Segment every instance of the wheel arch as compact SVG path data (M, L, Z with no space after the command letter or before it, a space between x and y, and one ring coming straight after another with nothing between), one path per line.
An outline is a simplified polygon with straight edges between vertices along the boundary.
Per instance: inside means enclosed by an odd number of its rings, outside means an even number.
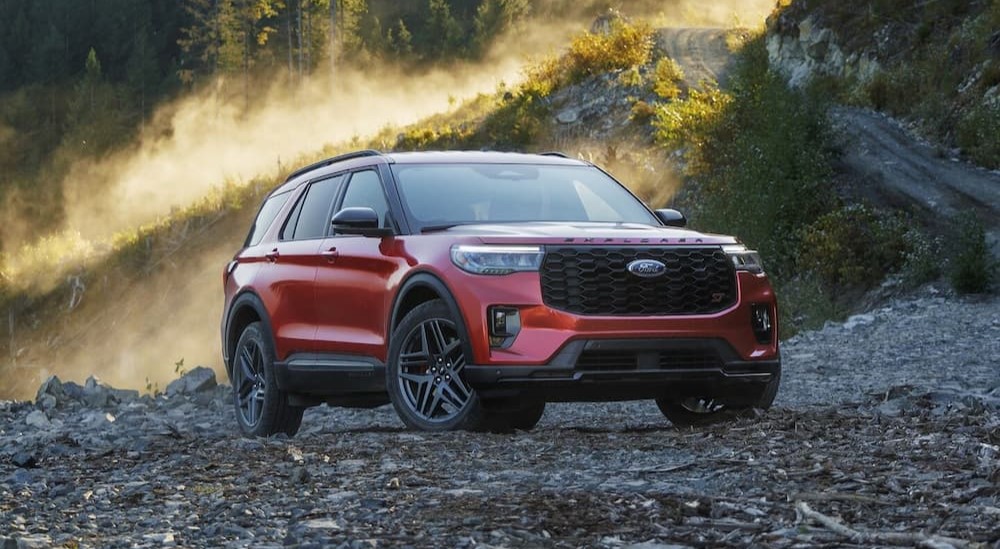
M223 350L227 374L231 375L232 369L232 358L235 347L244 329L250 324L258 321L263 324L266 337L270 338L273 349L274 347L274 336L269 316L261 298L251 290L247 290L237 295L229 309L224 333Z
M387 341L391 342L392 334L405 316L416 307L426 302L438 299L444 302L455 321L460 335L466 347L465 352L469 359L473 357L469 335L467 329L467 323L462 311L447 284L434 274L423 271L410 275L401 285L392 305L388 324Z

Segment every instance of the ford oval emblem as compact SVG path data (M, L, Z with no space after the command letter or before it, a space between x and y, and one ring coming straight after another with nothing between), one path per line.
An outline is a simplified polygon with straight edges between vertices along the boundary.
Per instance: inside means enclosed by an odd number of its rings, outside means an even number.
M627 270L633 274L640 277L649 278L657 277L663 275L666 271L666 265L660 261L649 259L638 259L627 264Z

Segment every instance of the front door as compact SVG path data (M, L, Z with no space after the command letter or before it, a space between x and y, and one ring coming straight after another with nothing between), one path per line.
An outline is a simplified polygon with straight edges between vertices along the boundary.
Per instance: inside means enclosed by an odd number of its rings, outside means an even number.
M392 245L393 237L379 238L350 235L333 235L323 241L320 247L321 260L315 283L317 315L317 351L345 355L360 355L385 360L385 347L387 339L387 319L391 302L388 289L390 279L405 261L386 252ZM356 207L370 207L379 214L380 227L393 227L385 192L378 173L372 169L352 173L339 208Z

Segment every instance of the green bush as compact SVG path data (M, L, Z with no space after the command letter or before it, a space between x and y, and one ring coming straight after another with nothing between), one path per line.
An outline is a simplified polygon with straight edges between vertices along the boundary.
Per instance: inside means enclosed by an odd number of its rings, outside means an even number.
M785 282L780 282L775 289L780 299L779 315L780 337L784 339L792 336L801 331L818 329L822 327L826 321L842 315L828 291L816 276L811 273L802 273Z
M913 83L895 71L880 71L865 85L865 95L871 106L877 110L890 112L895 115L900 115L908 113L912 107L912 96L914 92Z
M904 262L901 270L903 275L904 282L907 286L912 288L937 279L941 274L941 245L939 239L931 239L916 229L910 229L905 237L908 244L908 249L905 254Z
M699 186L698 200L688 208L700 229L737 235L764 255L772 273L794 273L800 230L829 210L834 201L828 182L831 170L828 152L830 148L824 109L803 93L789 88L782 78L770 70L762 35L748 42L740 54L732 75L730 94L711 88L704 91L692 90L686 99L660 105L653 123L658 142L669 148L684 150L685 174Z
M970 215L958 220L959 232L955 243L956 255L952 258L951 271L951 282L956 291L960 293L985 293L989 291L996 274L997 265L990 251L986 241L984 228L975 216Z
M970 110L958 123L956 139L959 146L977 163L992 168L1000 168L1000 106L993 106L979 105Z
M851 205L826 214L804 229L799 260L799 265L817 274L823 282L831 286L850 286L871 287L883 280L886 274L899 270L906 260L909 249L906 225L897 218L862 205Z

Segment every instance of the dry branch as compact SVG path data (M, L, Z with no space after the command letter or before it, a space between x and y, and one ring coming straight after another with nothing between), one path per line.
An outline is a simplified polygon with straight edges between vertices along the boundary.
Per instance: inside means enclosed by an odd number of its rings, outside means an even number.
M949 547L958 548L971 548L980 547L981 544L969 542L965 540L949 537L932 535L930 536L918 533L906 533L864 532L853 529L837 520L812 509L808 504L802 501L796 501L795 509L804 517L820 524L832 532L849 539L853 542L865 542L904 546L916 546L936 549Z

